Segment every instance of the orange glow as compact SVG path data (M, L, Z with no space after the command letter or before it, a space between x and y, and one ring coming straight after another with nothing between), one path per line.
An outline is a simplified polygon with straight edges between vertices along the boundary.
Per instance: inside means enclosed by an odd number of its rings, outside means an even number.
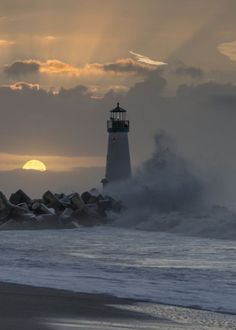
M0 171L9 171L13 170L22 169L22 163L24 164L28 162L29 159L34 160L40 159L43 164L47 164L47 171L60 172L64 172L71 171L76 168L100 167L105 166L105 158L103 157L84 156L72 157L59 156L39 155L22 155L12 154L0 153Z

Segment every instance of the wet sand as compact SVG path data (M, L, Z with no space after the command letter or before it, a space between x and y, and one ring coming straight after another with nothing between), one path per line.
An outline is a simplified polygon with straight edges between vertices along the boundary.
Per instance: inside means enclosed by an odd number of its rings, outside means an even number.
M92 294L74 293L70 291L36 287L14 284L0 282L0 330L69 330L73 329L92 330L158 330L174 330L225 329L230 330L236 329L236 316L227 314L204 311L197 309L140 302L130 299L123 299L101 294Z
M119 320L119 322L123 320L126 322L139 321L151 321L149 316L138 312L134 312L120 309L118 305L132 305L136 301L127 299L121 299L105 295L73 293L69 291L34 287L22 285L5 283L0 283L0 329L3 330L29 330L47 330L55 328L48 325L45 320L50 320L77 319L79 326L79 319L94 321L111 320L111 323Z

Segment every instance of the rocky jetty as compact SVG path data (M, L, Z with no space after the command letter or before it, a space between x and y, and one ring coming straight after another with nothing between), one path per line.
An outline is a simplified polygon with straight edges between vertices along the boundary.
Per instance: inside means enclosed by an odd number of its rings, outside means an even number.
M109 196L101 194L97 189L92 189L92 190L84 192L80 195L79 193L63 194L54 193L50 191L46 191L40 199L31 199L24 191L20 190L12 194L9 199L0 191L0 230L9 230L24 229L28 230L33 229L64 229L75 228L81 226L90 226L108 223L108 212L119 212L121 208L121 203Z

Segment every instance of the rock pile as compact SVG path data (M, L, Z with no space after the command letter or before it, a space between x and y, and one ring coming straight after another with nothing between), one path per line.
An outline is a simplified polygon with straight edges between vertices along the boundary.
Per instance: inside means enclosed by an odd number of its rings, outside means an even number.
M108 221L107 217L108 211L119 212L121 208L121 203L108 196L104 196L95 189L92 190L81 193L83 194L74 193L67 195L63 193L59 194L48 191L43 194L42 198L38 199L31 199L24 191L20 190L12 194L8 200L4 194L0 191L0 230L31 229L59 229L74 228L81 225L86 226L91 226L105 223Z

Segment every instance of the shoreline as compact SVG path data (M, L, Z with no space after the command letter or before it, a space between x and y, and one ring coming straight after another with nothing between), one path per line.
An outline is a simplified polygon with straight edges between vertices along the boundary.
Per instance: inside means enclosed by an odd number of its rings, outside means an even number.
M195 326L205 325L209 327L212 323L218 326L227 320L229 327L226 329L235 329L236 321L236 315L226 313L202 310L198 308L170 305L126 298L120 298L107 294L77 293L69 290L49 288L4 282L0 282L0 329L7 330L67 330L71 329L108 330L112 329L133 330L144 329L167 330L199 329Z
M74 291L73 290L54 287L38 286L30 284L25 284L12 282L2 281L0 279L0 295L10 288L10 290L16 290L16 294L21 294L22 290L26 288L27 292L34 291L36 295L41 295L50 293L59 297L68 297L88 300L89 301L98 301L103 304L122 305L133 305L138 303L143 304L166 306L187 309L197 311L207 312L232 316L236 316L236 313L225 310L215 310L210 308L206 308L196 305L184 305L172 303L141 299L129 297L121 297L106 293L97 293Z
M48 319L78 319L85 318L91 320L106 320L121 321L134 320L147 321L154 320L154 318L141 312L136 312L123 309L119 309L119 305L132 305L137 301L130 299L126 299L100 294L95 294L77 293L65 290L55 289L10 283L4 282L0 282L0 329L8 330L12 329L27 330L32 330L36 329L45 330L50 329L41 321Z

